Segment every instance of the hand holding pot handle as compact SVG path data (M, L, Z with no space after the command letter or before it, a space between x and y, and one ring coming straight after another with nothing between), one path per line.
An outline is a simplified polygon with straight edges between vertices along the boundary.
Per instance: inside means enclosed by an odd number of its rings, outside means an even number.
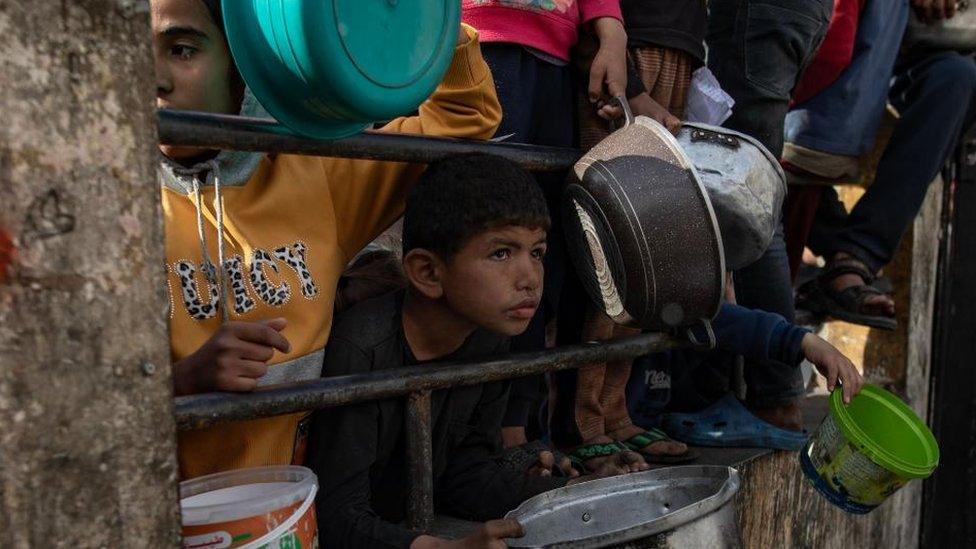
M626 127L634 123L635 119L630 107L628 100L623 95L613 96L608 105L612 105L615 103L623 111L624 117L624 125L620 127ZM619 129L616 119L610 119L609 123L611 131Z

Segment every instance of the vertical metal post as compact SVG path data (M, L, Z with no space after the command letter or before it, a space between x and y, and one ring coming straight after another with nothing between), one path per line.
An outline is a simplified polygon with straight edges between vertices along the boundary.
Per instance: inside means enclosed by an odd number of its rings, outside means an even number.
M408 496L407 523L410 528L423 531L429 529L433 514L432 448L431 435L431 391L422 391L409 394L407 401L405 424L408 471Z

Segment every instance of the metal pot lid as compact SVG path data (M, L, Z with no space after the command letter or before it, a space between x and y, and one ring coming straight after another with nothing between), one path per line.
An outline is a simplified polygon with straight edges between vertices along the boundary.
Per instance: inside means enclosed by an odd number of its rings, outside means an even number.
M510 547L570 547L579 548L604 547L673 530L709 514L730 502L740 486L739 474L733 467L694 465L663 468L590 481L550 491L531 498L505 516L519 520L525 533L522 538L505 540Z

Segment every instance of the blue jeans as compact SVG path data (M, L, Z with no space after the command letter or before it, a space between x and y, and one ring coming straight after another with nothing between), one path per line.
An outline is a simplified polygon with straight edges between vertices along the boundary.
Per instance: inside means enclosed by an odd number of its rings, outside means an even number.
M777 157L782 154L785 117L788 111L791 93L805 67L812 59L827 29L833 6L832 0L712 0L709 4L709 26L706 41L708 48L708 65L723 88L736 101L732 115L724 126L754 136ZM753 264L735 273L737 300L743 306L778 313L791 322L794 317L793 294L783 232L780 226L765 254ZM804 392L799 369L773 362L746 365L747 401L753 407L766 407L790 403Z
M898 51L905 31L910 10L908 0L868 0L862 10L857 30L851 63L839 76L837 80L803 103L794 107L786 117L786 141L811 149L839 155L858 156L872 149L880 122L884 113Z
M848 216L832 189L825 190L809 240L809 247L818 254L829 257L838 252L847 253L862 260L874 273L890 262L904 233L918 212L928 188L965 131L971 126L976 116L976 64L972 57L944 51L897 67L888 98L901 115L878 165L875 180Z

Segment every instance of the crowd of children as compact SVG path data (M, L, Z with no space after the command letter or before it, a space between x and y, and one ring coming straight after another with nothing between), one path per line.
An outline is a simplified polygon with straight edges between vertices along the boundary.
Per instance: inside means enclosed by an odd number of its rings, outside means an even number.
M498 157L476 154L451 157L430 165L210 150L162 146L158 174L164 211L174 388L177 395L215 391L246 391L282 383L542 349L554 344L613 338L633 332L594 310L565 257L559 213L564 175L535 176ZM778 307L786 256L780 244L758 264L737 273L714 325L715 351L683 350L536 378L450 388L432 393L434 506L466 519L489 522L468 538L450 541L402 527L407 497L403 401L390 400L226 424L179 434L179 466L183 479L248 466L295 463L313 468L321 486L317 501L320 540L327 547L492 547L520 533L518 523L495 520L534 494L593 478L646 470L649 462L680 463L696 457L684 442L797 449L806 436L798 431L799 362L808 359L849 402L864 382L854 365L827 342L792 323L792 305ZM616 97L675 132L679 128L693 72L706 63L738 102L730 126L755 135L778 155L790 92L826 30L831 2L712 0L707 14L704 0L464 0L453 60L437 90L420 106L417 114L390 121L377 131L589 148L607 134L606 121L621 116ZM223 32L219 0L151 0L158 106L267 117L237 72ZM703 364L729 363L734 355L746 358L747 409L723 387L702 391ZM670 398L654 400L650 372L668 374L678 413L661 420ZM402 216L402 232L388 245L361 251ZM707 439L717 421L748 418L722 440ZM529 463L503 459L506 452L523 447L533 448ZM753 36L733 23L748 15Z

